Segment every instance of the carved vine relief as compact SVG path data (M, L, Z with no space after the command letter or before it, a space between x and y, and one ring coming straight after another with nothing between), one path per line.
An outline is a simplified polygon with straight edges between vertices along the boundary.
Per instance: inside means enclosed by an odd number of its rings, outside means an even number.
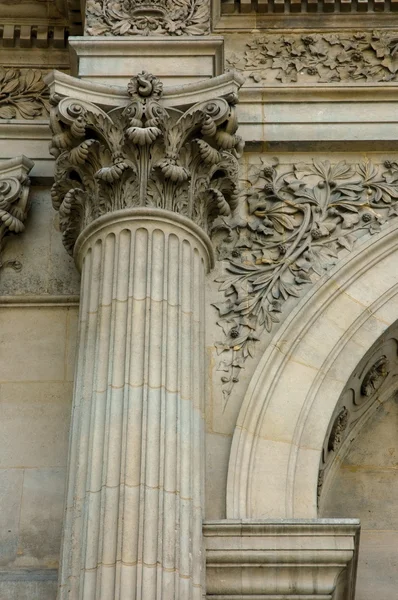
M223 299L214 305L219 313L218 325L223 334L216 346L220 360L218 370L222 372L223 394L227 401L247 358L254 355L256 344L263 333L270 332L279 319L287 299L300 296L306 285L316 280L335 264L342 251L351 251L361 235L377 233L385 221L398 215L398 163L389 161L378 167L369 161L353 165L344 161L336 164L315 160L310 164L299 163L291 166L278 165L276 159L271 163L250 166L248 188L243 192L239 208L231 217L219 217L213 226L219 260L224 260L226 275L218 280Z
M245 52L241 55L235 53L229 56L227 62L232 67L245 71L254 82L259 83L274 81L285 83L297 82L301 79L318 83L353 81L386 82L398 80L398 31L379 31L375 30L371 32L345 33L340 32L282 35L270 35L258 37L247 43Z
M176 109L166 109L162 103L162 83L152 75L144 72L131 79L128 87L131 103L106 113L95 105L70 98L54 99L57 106L51 113L51 124L53 133L52 152L56 157L55 180L52 190L53 206L60 214L60 224L66 249L72 253L77 236L84 227L99 216L123 208L147 206L174 211L191 219L206 231L210 230L212 223L217 216L230 214L236 207L238 196L238 160L244 143L236 134L237 124L234 104L237 98L219 98L194 105L184 112Z
M28 119L32 119L43 116L47 117L50 109L49 100L49 91L42 78L42 72L37 69L5 69L0 66L0 119L12 119L17 118Z
M201 35L208 34L210 30L210 2L206 0L87 0L86 9L86 32L90 35L154 35L158 34L169 35Z

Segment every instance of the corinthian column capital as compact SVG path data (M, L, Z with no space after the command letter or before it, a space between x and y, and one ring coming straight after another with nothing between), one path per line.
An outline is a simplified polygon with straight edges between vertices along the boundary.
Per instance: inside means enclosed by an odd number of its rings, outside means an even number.
M30 182L28 175L33 166L33 162L24 156L14 158L0 162L0 267L1 265L1 254L4 247L5 239L8 234L22 232L25 228L24 224L27 214L29 206L28 199Z
M67 250L72 253L78 236L92 221L105 214L125 208L146 207L165 209L189 218L206 232L210 231L214 219L220 215L228 215L236 207L238 179L238 158L243 148L243 142L237 134L236 94L211 98L180 108L170 107L170 102L164 102L162 83L150 73L143 72L129 80L127 103L106 112L95 103L72 97L61 98L52 112L51 123L53 134L52 152L56 156L55 181L52 191L53 205L59 212L61 229Z

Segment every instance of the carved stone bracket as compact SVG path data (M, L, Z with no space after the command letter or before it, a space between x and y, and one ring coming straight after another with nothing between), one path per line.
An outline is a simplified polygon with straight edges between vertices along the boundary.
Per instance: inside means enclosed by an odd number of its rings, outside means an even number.
M7 160L0 163L0 268L8 263L2 263L1 255L5 244L6 238L9 234L22 232L25 228L24 223L29 207L29 198L28 200L30 182L28 175L33 166L33 162L25 156L19 157ZM11 266L18 269L19 265L16 261L9 261Z
M56 156L55 181L52 191L53 204L60 216L60 225L67 250L72 253L77 236L87 225L101 215L123 208L146 207L161 208L178 213L191 219L208 233L216 216L229 216L236 208L238 196L238 158L243 148L242 139L236 134L237 126L234 95L200 102L183 111L165 107L162 98L163 90L162 83L154 76L144 72L130 80L128 87L130 98L129 104L106 112L94 104L73 98L55 99L57 106L52 110L51 125L53 134L52 153Z
M159 34L168 35L202 35L210 33L210 0L88 0L86 6L86 32L90 35L155 35Z
M311 165L303 163L282 167L276 161L250 167L247 191L243 192L239 208L232 217L220 217L214 225L219 260L225 261L226 274L219 281L223 299L215 305L219 313L218 325L224 332L216 346L220 359L218 369L221 373L225 399L227 400L247 358L254 355L256 343L264 333L271 332L275 323L279 322L286 301L299 297L306 285L314 282L334 265L342 253L351 251L360 237L379 232L382 224L398 215L398 163L389 161L377 166L370 162L350 165L344 161L333 165L326 161L313 161Z

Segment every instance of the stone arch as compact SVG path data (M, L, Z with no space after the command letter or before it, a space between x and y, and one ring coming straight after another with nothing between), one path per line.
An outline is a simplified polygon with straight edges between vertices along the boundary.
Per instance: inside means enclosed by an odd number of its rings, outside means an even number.
M358 363L390 325L398 320L398 222L363 242L357 250L343 259L309 291L286 320L263 355L250 383L237 420L230 455L227 491L227 518L317 518L317 481L322 448L339 399L347 381Z

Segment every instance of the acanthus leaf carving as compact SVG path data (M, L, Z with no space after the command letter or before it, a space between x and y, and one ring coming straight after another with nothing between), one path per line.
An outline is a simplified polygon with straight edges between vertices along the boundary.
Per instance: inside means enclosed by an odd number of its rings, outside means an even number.
M29 208L29 191L30 181L28 174L33 166L33 161L24 156L7 160L0 162L0 267L11 266L19 271L21 264L17 261L12 260L3 263L1 257L7 238L11 234L15 234L23 232L25 228L24 224Z
M155 35L159 34L168 35L201 35L208 34L210 30L210 0L88 0L86 6L86 32L90 35Z
M398 215L398 163L389 160L379 167L368 161L353 165L343 161L333 165L328 161L313 160L310 164L300 163L289 166L281 166L276 159L271 163L250 166L246 190L241 192L240 208L231 216L219 217L214 224L214 236L219 260L224 261L225 274L217 279L222 299L214 305L218 312L218 324L223 333L216 345L225 401L229 396L247 359L254 356L257 342L279 322L286 301L300 296L305 287L326 273L337 261L342 252L351 252L360 236L377 233L384 222Z
M50 115L53 134L52 151L56 157L55 180L52 190L53 205L58 211L66 248L72 252L78 234L86 225L103 214L124 208L148 206L177 212L191 219L208 233L218 215L229 215L236 207L238 192L238 158L243 148L243 141L236 135L237 125L234 103L223 98L218 98L191 106L185 113L177 109L165 108L162 103L162 83L152 75L144 72L132 79L128 87L131 101L127 106L114 109L107 113L93 104L70 98L60 99Z
M42 72L38 69L6 69L0 66L0 119L13 119L17 118L28 119L32 119L43 116L47 117L50 109L49 98L49 91L42 78Z
M227 60L229 65L248 73L253 82L262 84L267 82L293 83L301 81L321 83L327 83L351 81L382 82L397 81L398 73L398 60L396 56L398 41L398 32L387 30L376 30L353 33L340 32L280 35L272 34L255 38L246 44L246 51L242 54L233 53Z

